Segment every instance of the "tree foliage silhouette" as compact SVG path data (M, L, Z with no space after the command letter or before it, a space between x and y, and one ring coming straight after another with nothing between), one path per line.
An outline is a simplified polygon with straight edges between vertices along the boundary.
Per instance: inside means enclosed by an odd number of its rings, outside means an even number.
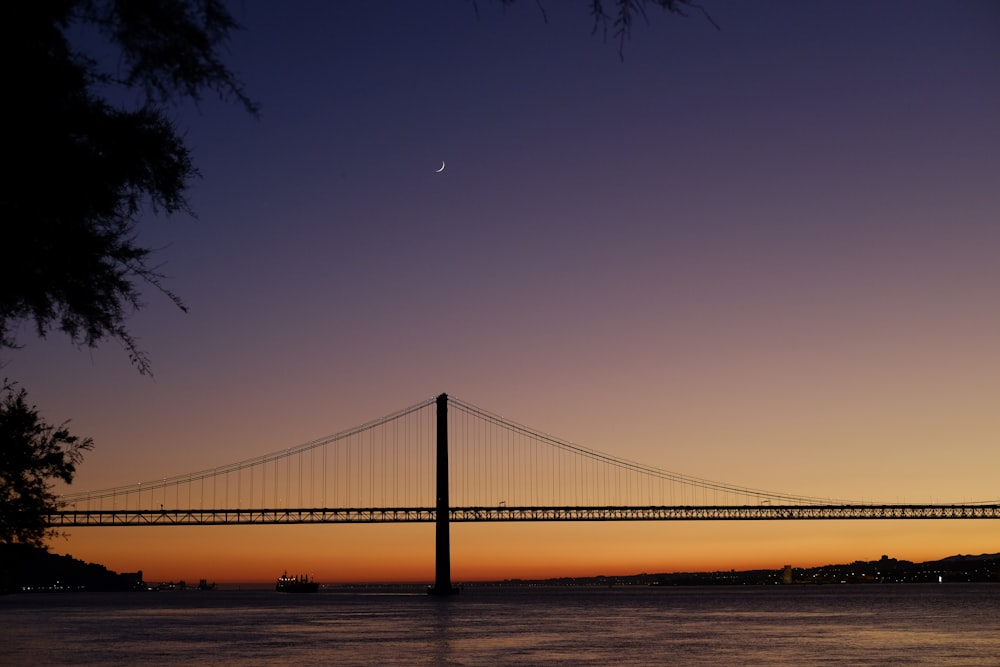
M704 7L694 0L586 0L593 22L593 29L595 33L600 30L605 38L611 33L618 42L619 56L624 59L625 44L631 37L633 26L637 19L649 22L648 9L659 9L680 16L687 16L689 10L697 10L718 30L719 26ZM544 20L548 21L547 12L543 0L535 0ZM512 5L518 0L500 0L502 6Z
M154 287L183 309L181 300L163 286L149 249L137 243L136 224L145 213L189 211L183 193L197 173L188 150L166 113L166 105L184 98L196 100L208 89L256 114L257 109L234 74L223 65L217 52L237 25L220 0L50 0L42 2L21 1L5 4L4 39L8 94L1 117L8 136L4 153L10 168L0 183L0 203L5 229L0 271L0 349L17 347L17 326L32 321L39 337L59 329L75 343L93 346L109 337L121 341L140 373L148 373L151 365L126 327L127 316L142 306L141 287ZM92 46L113 47L118 57L95 59L72 44L69 35ZM135 100L130 108L120 100Z
M614 11L608 11L605 0L589 0L591 14L594 19L594 31L601 27L606 35L611 30L619 43L619 56L623 55L625 42L630 38L633 25L638 18L648 22L647 8L657 8L681 16L686 16L688 11L692 9L699 11L714 27L719 27L701 4L692 0L614 0Z
M16 390L13 385L5 383L0 390L0 544L23 544L40 547L52 532L47 523L47 515L57 509L57 498L52 491L52 479L70 483L84 452L92 447L92 439L70 435L65 423L58 426L49 425L42 420L35 406L28 406L24 389Z
M128 315L142 306L141 287L154 287L183 309L181 300L163 286L149 250L137 241L136 224L148 213L189 211L183 194L197 174L186 145L167 115L168 105L184 99L199 100L209 90L256 115L257 109L234 74L223 65L218 52L237 25L220 0L17 0L4 4L1 47L6 65L6 94L0 117L5 133L6 176L0 180L0 213L4 222L0 254L0 349L16 348L19 325L30 321L40 337L58 329L76 343L92 347L109 337L122 343L140 373L150 373L150 363L125 325ZM46 516L56 508L52 482L71 482L84 453L93 443L70 434L65 425L49 426L27 402L25 391L4 382L0 399L0 541L40 546L48 535ZM102 53L102 58L89 57L80 44Z

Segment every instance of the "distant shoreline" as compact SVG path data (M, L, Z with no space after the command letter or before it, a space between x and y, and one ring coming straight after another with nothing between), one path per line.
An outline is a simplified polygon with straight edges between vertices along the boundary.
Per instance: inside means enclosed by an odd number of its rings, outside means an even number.
M534 579L520 578L454 582L470 588L563 587L775 585L882 584L984 582L1000 583L1000 554L957 555L938 560L916 563L884 556L878 560L804 568L788 566L778 569L763 569L736 571L651 573ZM0 545L0 592L14 593L94 591L147 591L197 590L200 586L177 582L150 583L142 580L142 571L118 574L101 565L83 562L66 555L59 555L18 545ZM428 582L380 582L364 583L342 582L320 582L323 590L349 591L423 590ZM211 588L218 590L273 590L274 582L212 583Z

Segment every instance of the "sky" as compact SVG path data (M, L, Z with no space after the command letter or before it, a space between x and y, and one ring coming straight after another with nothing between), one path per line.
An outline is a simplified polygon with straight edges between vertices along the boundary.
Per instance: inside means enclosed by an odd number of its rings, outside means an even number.
M70 490L98 489L206 469L286 448L363 423L444 392L582 446L679 473L776 492L877 502L963 502L1000 500L1000 261L1000 5L988 1L702 2L718 29L695 9L685 18L650 9L620 53L615 35L595 32L585 2L499 3L240 0L230 7L243 28L229 43L224 57L262 109L259 120L217 99L170 109L201 173L188 195L196 216L147 217L139 232L189 313L151 289L128 324L153 363L154 377L140 376L116 342L82 350L56 334L38 341L23 327L23 349L6 353L4 374L19 381L45 418L95 440ZM920 561L961 553L1000 552L1000 529L991 521L816 522L453 524L452 578L462 580L795 566L894 557ZM314 573L320 581L433 580L433 525L74 529L51 548L122 571L144 570L147 580L271 581L283 570Z

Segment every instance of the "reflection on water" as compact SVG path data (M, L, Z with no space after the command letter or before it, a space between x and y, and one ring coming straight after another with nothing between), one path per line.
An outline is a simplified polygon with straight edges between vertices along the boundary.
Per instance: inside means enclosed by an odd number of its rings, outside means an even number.
M1000 653L1000 584L872 586L565 589L504 589L468 587L460 596L441 598L410 594L383 595L325 590L313 595L289 596L267 591L238 591L10 596L0 599L0 622L6 641L3 665L176 665L313 665L342 664L451 665L568 663L581 665L708 664L773 665L998 665Z

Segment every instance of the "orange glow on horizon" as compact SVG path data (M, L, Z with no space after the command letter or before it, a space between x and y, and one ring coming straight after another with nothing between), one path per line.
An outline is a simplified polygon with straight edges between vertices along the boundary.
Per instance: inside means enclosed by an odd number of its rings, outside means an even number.
M963 553L1000 553L1000 540L989 521L871 521L696 522L485 524L452 524L452 580L461 582L678 572L779 569L786 564L805 567L890 557L918 562ZM50 550L101 564L120 572L142 570L148 582L207 579L219 583L269 583L284 571L309 574L325 584L403 582L432 583L434 575L434 532L431 524L398 524L390 525L351 525L77 528L67 541L54 541Z

